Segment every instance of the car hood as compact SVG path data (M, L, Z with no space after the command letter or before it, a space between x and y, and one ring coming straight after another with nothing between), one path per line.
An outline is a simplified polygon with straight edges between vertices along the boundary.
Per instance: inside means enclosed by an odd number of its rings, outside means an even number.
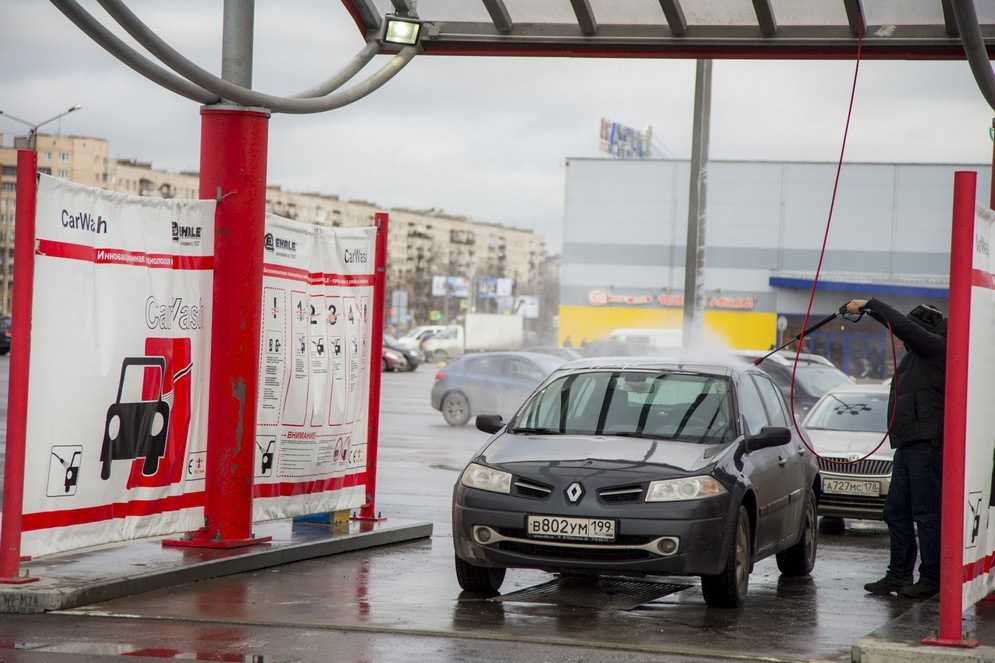
M853 454L866 455L877 447L881 442L883 434L873 432L857 432L817 429L806 429L807 436L815 450L820 454L839 456L848 456ZM894 452L887 441L873 456L877 457L891 458Z
M682 473L695 471L714 463L730 445L698 444L674 441L604 436L536 435L518 435L502 434L485 449L480 457L482 462L493 465L506 465L520 463L535 465L545 464L552 467L582 469L605 469L609 467L635 469L649 465L670 468Z

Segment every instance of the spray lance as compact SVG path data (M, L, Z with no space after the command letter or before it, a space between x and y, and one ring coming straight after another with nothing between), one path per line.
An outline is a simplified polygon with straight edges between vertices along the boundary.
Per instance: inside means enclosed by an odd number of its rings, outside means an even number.
M862 311L858 314L847 314L847 304L843 304L837 311L814 324L793 337L781 345L771 350L766 354L761 357L754 360L753 363L758 366L773 355L794 343L807 337L817 330L839 318L855 323L860 321L866 313Z

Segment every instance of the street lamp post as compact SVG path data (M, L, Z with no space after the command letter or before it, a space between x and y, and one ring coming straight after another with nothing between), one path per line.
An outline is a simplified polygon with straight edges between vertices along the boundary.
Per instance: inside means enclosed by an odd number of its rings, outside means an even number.
M82 105L73 105L66 110L50 118L38 123L31 122L12 115L0 109L0 116L5 117L15 122L28 126L30 129L28 139L28 148L32 151L36 149L37 133L40 128L64 117L78 110L82 109Z

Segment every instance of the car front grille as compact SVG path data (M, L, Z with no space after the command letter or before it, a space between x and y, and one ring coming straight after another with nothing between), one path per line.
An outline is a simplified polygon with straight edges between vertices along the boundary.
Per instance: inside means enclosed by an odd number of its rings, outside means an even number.
M600 549L595 547L575 548L561 547L553 545L539 545L514 541L504 541L496 545L501 550L512 553L549 559L588 561L586 560L613 562L648 560L657 558L649 552L644 550L620 549Z
M829 494L823 494L819 502L820 509L832 510L842 512L858 512L882 514L885 506L886 496L870 497L852 496Z
M892 469L892 460L866 459L855 462L850 462L835 458L819 457L819 468L824 472L847 475L876 476L890 476Z
M641 485L637 485L619 486L601 489L597 492L599 497L603 502L614 504L621 503L630 503L641 502L643 495L643 489Z
M551 494L552 490L550 486L530 480L522 479L516 479L513 484L516 494L526 497L543 499L547 497Z

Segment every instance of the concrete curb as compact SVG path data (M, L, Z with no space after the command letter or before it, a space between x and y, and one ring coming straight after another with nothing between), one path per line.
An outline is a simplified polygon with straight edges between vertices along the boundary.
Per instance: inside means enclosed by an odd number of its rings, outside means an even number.
M852 649L852 663L995 663L995 647L981 646L971 649L964 649L907 644L882 640L875 638L863 638L855 643Z
M145 573L89 579L69 576L43 577L37 582L25 585L0 586L0 613L33 614L57 610L63 610L186 583L256 570L331 555L427 538L432 535L433 524L421 522L407 523L394 526L388 524L378 525L375 531L324 537L299 543L290 542L249 549L230 556L192 563L181 563Z

